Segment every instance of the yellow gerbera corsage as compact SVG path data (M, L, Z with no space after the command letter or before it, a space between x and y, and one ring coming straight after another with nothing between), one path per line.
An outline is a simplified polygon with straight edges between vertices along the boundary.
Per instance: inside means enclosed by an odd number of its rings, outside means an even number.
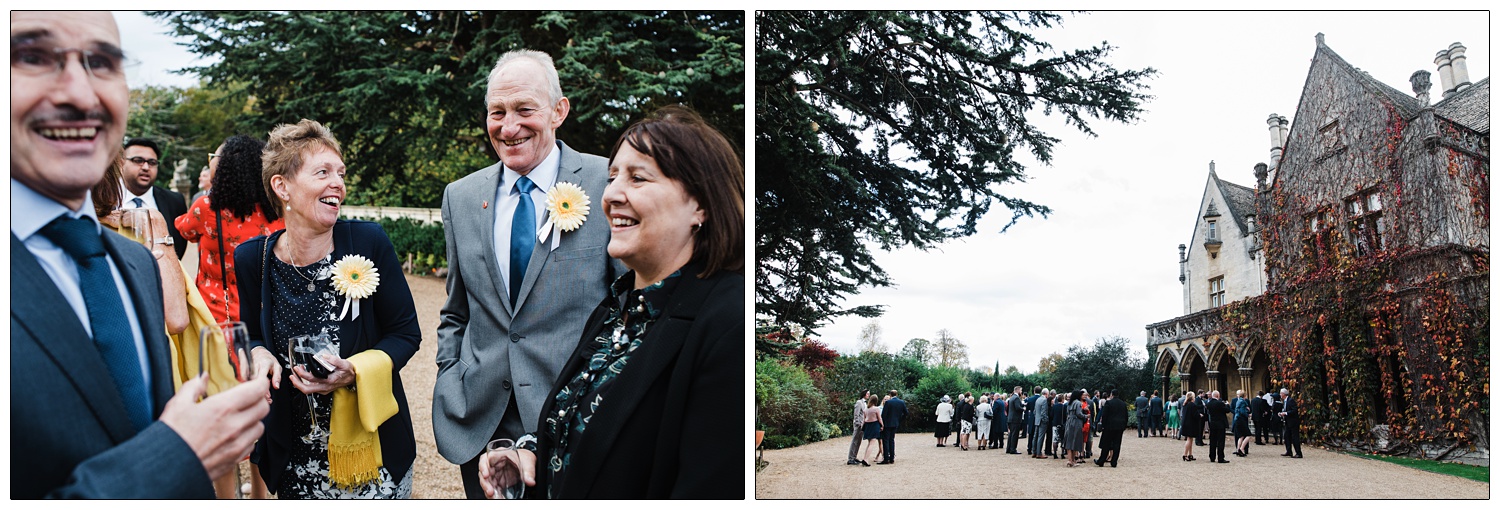
M353 254L345 256L335 263L332 268L333 277L332 282L335 289L346 298L342 311L335 320L342 320L353 307L353 318L359 318L359 307L354 305L355 301L369 297L374 293L379 284L380 279L378 271L370 260L362 256Z
M560 241L561 232L570 232L577 229L586 221L589 210L590 202L583 189L575 184L567 182L560 182L547 192L546 208L549 214L548 221L538 230L538 240L545 243L549 236L554 236L551 249L555 249Z

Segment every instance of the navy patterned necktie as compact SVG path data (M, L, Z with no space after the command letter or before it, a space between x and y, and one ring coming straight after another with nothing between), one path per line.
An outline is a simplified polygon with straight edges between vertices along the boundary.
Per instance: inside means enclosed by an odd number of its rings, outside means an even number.
M132 201L135 208L142 208L144 207L144 203L142 199L137 197L138 198L132 198Z
M536 227L534 203L529 194L537 186L528 178L522 175L515 185L519 198L512 220L510 240L510 270L509 291L512 304L517 303L522 281L526 272L535 243Z
M140 368L140 360L118 288L112 275L98 228L92 220L85 218L72 219L65 215L48 224L40 232L74 259L77 265L81 290L84 298L95 345L108 368L127 410L131 421L137 431L146 428L152 422L150 399Z

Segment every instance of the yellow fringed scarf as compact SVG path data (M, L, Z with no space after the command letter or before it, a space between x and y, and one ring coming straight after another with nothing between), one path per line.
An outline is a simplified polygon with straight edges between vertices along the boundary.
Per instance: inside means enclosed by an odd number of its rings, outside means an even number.
M351 356L348 360L355 368L357 392L343 387L335 390L330 421L330 436L328 445L329 475L334 486L349 488L356 487L379 479L379 469L383 464L377 428L385 421L398 413L398 406L392 391L392 377L393 363L387 354L379 350L372 349Z

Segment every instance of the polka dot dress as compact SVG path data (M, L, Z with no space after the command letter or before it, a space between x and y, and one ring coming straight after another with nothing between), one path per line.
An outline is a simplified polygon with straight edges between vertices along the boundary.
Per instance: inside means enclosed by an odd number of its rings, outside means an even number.
M270 299L271 317L270 347L283 364L283 370L290 372L295 360L289 358L289 338L306 335L327 335L334 350L339 347L339 323L334 320L338 295L331 283L332 264L331 255L304 267L296 267L270 256L270 276L275 295ZM352 489L332 487L328 476L327 439L326 434L312 443L305 440L292 444L287 467L276 493L279 499L406 499L411 497L411 473L407 473L398 486L384 466L380 468L380 479ZM291 398L291 409L298 428L292 434L297 437L306 437L313 429L313 419L322 431L328 431L333 398L331 393L327 395L311 394L309 398Z

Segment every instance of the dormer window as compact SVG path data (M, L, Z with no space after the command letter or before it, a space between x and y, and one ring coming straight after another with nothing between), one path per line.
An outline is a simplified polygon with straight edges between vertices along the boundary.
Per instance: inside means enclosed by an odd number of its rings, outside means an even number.
M1217 223L1214 221L1209 221L1207 224L1208 230L1207 239L1211 240L1215 240L1219 239L1217 231Z

